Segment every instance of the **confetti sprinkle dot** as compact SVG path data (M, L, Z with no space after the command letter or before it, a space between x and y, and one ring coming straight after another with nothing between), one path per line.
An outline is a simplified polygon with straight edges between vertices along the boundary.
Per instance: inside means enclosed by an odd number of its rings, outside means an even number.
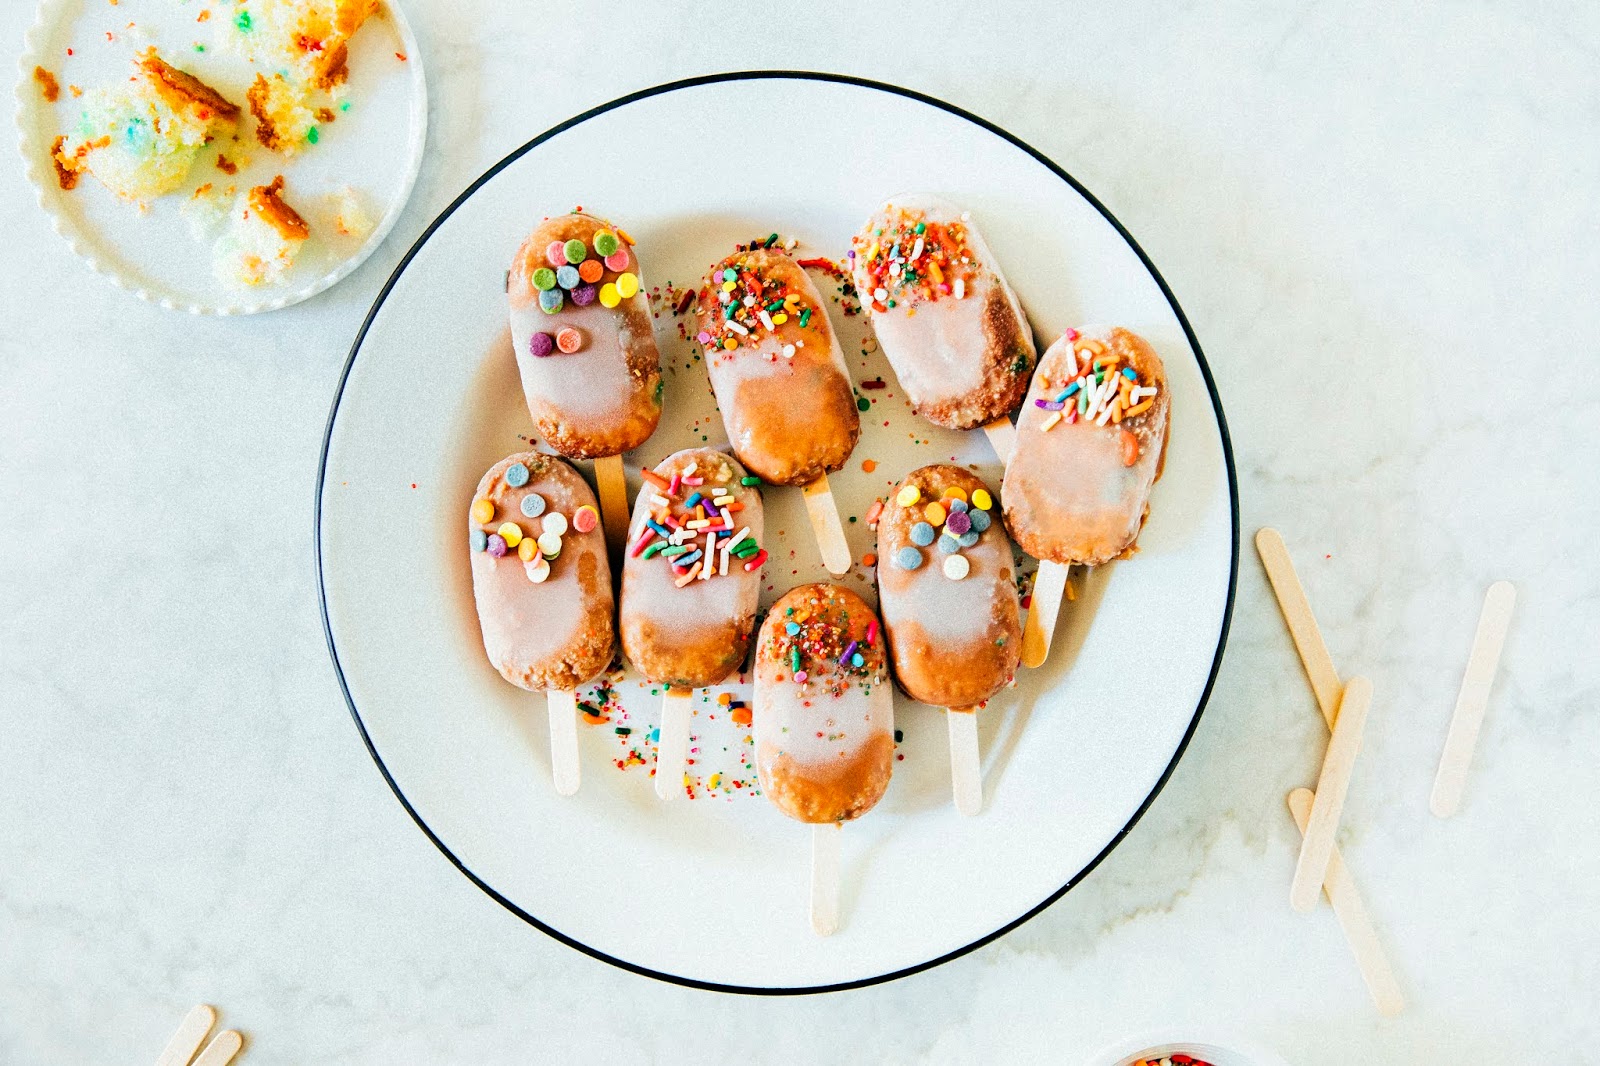
M598 260L589 259L583 262L577 269L581 280L587 283L599 282L604 273L604 265Z
M596 233L594 237L594 249L603 258L611 256L619 250L620 242L617 236L610 231L602 230Z
M565 516L559 512L553 512L544 517L542 531L547 534L552 533L558 536L565 534L569 528L569 524Z
M587 258L588 250L583 241L576 239L572 239L565 242L564 247L564 260L566 264L575 265L582 262Z
M550 355L557 349L554 335L541 331L533 334L530 339L529 347L531 355L535 357L545 357Z
M971 502L973 506L983 511L987 511L992 507L993 503L992 497L987 490L981 488L974 491L971 496Z
M536 584L545 582L551 574L550 563L541 555L524 563L525 573L529 581Z
M898 550L895 556L895 563L902 570L916 570L923 564L923 554L914 546L905 546Z
M475 529L471 531L469 540L472 551L477 552L485 551L487 547L487 536L484 530L480 529Z
M958 552L960 548L960 544L958 539L947 534L940 536L937 546L938 550L941 554L954 554Z
M490 556L497 558L504 557L509 550L503 538L496 533L488 535L485 549Z
M931 545L934 541L936 536L934 527L926 522L917 522L911 528L909 536L913 544L924 547Z
M497 528L496 533L504 542L507 548L516 548L524 538L520 526L513 522L505 522Z
M572 521L572 528L579 533L589 533L598 525L599 515L594 507L587 505L582 505L575 511Z
M595 284L583 284L572 290L571 295L572 302L577 306L583 307L594 303L598 296L599 290Z
M946 512L943 506L936 502L932 502L925 507L923 513L926 519L936 527L944 523L946 518Z
M971 547L977 544L980 536L978 532L969 530L969 531L960 535L957 539L959 546L963 548Z
M558 289L552 289L540 293L539 301L541 309L548 314L554 314L560 311L564 303L563 293Z
M599 289L599 301L605 308L615 308L620 303L622 298L616 284L612 282L607 282Z
M520 506L521 513L525 516L530 518L539 517L546 510L546 501L539 493L530 493L522 498Z
M947 500L957 500L963 502L967 502L967 492L958 486L950 486L943 491L942 497Z
M540 556L536 540L531 538L522 538L517 547L517 556L526 563Z
M921 496L920 490L914 485L906 485L900 489L896 497L896 502L902 507L909 507L917 503Z
M992 520L986 510L971 511L968 516L971 524L971 530L980 534L988 529Z
M623 272L618 277L615 284L619 295L624 299L632 298L639 290L639 278L631 272Z
M533 272L532 281L536 289L545 291L555 288L557 284L557 273L548 267L540 267Z
M968 511L970 506L967 501L960 499L950 499L946 501L946 507L951 513Z
M570 265L564 265L556 271L557 284L563 289L571 290L580 283L581 278L577 268Z
M574 327L567 327L560 330L556 337L556 344L561 352L569 354L577 352L584 347L584 335L580 330Z
M546 260L553 266L566 265L565 245L562 241L554 240L546 248Z
M530 473L526 465L520 462L509 465L504 474L506 483L512 487L517 488L525 486L529 482Z
M1131 467L1138 461L1140 450L1138 439L1130 430L1123 428L1120 434L1120 442L1124 466Z
M972 527L971 519L967 513L957 511L950 514L946 520L945 527L947 531L959 536L968 532Z
M472 504L471 515L474 520L484 525L488 524L494 517L495 509L493 502L485 498L480 498Z
M951 555L944 560L943 571L947 578L958 581L964 579L970 573L970 564L968 559L961 555Z
M560 535L547 530L540 535L537 541L540 551L546 559L554 559L558 557L562 548L562 539Z
M604 263L607 268L618 273L626 270L630 264L628 252L624 249L620 249L615 253L605 257Z

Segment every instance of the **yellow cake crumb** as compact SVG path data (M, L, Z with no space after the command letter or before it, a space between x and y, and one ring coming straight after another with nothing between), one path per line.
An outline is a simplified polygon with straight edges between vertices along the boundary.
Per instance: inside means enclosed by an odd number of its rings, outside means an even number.
M153 48L138 55L134 75L128 82L89 91L76 128L53 147L52 155L64 184L68 173L89 172L120 197L140 201L169 193L181 185L202 148L218 130L236 123L240 109L207 84L162 60Z
M310 235L310 229L302 216L283 199L284 179L278 174L269 185L252 187L234 206L228 229L218 241L214 256L214 267L218 278L231 285L245 287L277 283L285 277L304 243Z

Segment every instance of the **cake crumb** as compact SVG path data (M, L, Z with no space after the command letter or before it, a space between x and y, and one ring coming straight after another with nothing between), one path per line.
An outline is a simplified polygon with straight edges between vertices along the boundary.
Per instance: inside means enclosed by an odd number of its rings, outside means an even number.
M286 240L305 240L309 235L309 227L302 217L280 197L285 183L281 174L274 177L270 184L252 188L247 199L251 207Z
M59 187L66 192L75 188L78 182L80 173L75 164L75 160L70 157L64 157L62 153L62 147L67 137L63 135L57 137L51 146L51 161L57 177Z
M60 85L52 72L41 66L36 66L33 72L33 79L39 84L42 95L47 102L53 103L58 100L60 93Z
M231 176L237 173L238 166L224 155L219 153L215 165L217 169L226 174Z
M328 195L329 208L333 213L333 227L341 237L364 238L373 230L374 222L364 197L353 187L346 185Z

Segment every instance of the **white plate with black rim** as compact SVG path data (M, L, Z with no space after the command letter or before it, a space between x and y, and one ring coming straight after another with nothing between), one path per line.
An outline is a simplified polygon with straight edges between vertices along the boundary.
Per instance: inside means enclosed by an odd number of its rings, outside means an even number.
M697 78L626 96L544 132L473 183L420 238L382 291L353 347L330 416L318 489L317 561L329 646L353 715L375 761L410 814L446 856L493 899L561 942L633 971L699 987L770 993L816 992L890 980L958 956L1020 924L1071 889L1125 835L1162 787L1196 726L1223 653L1237 568L1237 496L1223 413L1194 335L1155 269L1119 223L1061 168L1001 129L939 101L890 86L828 75L766 71ZM506 685L486 660L475 624L465 518L480 473L532 436L510 348L503 283L514 249L541 217L583 206L630 231L655 300L666 385L661 429L626 459L630 480L678 447L725 442L707 381L673 313L683 291L739 242L776 233L800 258L841 258L851 235L883 199L916 187L967 206L1016 289L1042 344L1083 321L1120 323L1147 337L1164 359L1174 403L1170 448L1137 556L1079 579L1045 667L1024 672L980 713L986 807L973 819L952 808L943 713L897 697L898 754L885 800L844 832L840 931L817 938L806 920L809 828L783 817L752 787L748 735L716 697L750 698L739 683L701 694L695 706L694 801L661 804L648 780L658 700L631 670L581 694L604 719L582 729L583 789L566 800L552 790L542 699ZM906 471L933 460L966 463L997 488L1002 470L982 433L947 433L912 416L848 291L818 271L864 410L862 443L833 483L858 565L841 581L872 599L871 534L859 516ZM769 488L763 604L800 581L824 579L797 490ZM769 131L775 150L695 148L681 136L684 114L733 130Z

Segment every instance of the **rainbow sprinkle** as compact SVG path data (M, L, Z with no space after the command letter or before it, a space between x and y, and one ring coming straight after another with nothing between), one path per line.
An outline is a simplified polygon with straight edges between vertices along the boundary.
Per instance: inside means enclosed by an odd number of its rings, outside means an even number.
M885 209L892 213L889 223L852 238L851 256L864 300L877 312L884 312L902 303L931 302L947 297L964 300L977 274L964 222L928 222L922 213L891 207Z

